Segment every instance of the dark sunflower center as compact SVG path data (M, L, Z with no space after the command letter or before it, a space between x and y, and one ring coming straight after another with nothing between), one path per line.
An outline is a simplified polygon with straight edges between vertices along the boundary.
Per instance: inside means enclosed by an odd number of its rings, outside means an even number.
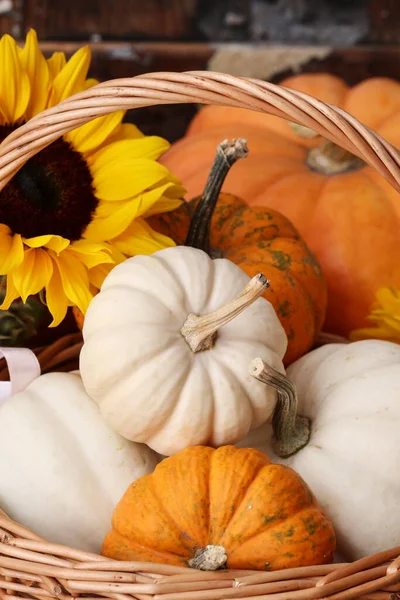
M0 223L8 225L13 233L18 233L27 238L50 234L59 235L70 240L78 240L91 220L98 202L94 194L93 180L87 164L80 153L74 150L70 144L63 139L59 139L29 160L0 193ZM2 126L0 130L0 142L4 139L14 128Z

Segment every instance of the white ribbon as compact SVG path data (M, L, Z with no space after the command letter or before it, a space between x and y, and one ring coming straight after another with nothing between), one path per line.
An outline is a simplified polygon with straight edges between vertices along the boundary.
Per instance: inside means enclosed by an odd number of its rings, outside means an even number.
M39 362L36 356L30 349L24 348L12 348L0 347L0 358L3 357L6 361L8 367L10 378L9 382L0 381L0 405L12 395L23 390L35 379L40 376L41 371Z

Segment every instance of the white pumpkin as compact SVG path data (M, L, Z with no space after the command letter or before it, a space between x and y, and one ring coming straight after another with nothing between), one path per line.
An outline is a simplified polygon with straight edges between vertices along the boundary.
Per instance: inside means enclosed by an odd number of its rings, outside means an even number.
M311 433L308 444L286 459L276 455L274 448L280 455L291 452L293 412L284 410L276 414L274 440L271 426L264 426L251 433L237 445L244 447L255 447L267 453L271 459L289 465L301 475L312 489L336 530L339 550L349 561L399 545L400 539L400 345L378 340L368 340L347 344L332 344L323 346L302 357L288 368L288 375L297 388L298 400L298 414L311 419Z
M115 267L104 281L101 291L92 301L86 314L83 331L84 343L80 359L80 371L86 390L98 404L105 419L113 428L128 439L146 443L162 455L171 455L191 445L206 444L218 446L238 441L251 429L260 425L270 417L276 402L276 391L260 385L248 373L248 362L257 354L277 370L284 372L282 360L286 350L287 338L272 306L262 295L268 283L261 275L251 280L240 268L227 259L212 260L202 250L178 246L159 251L150 256L136 256Z
M129 442L117 434L106 425L97 406L86 393L79 375L66 373L50 373L37 378L25 390L10 397L0 408L0 505L9 516L51 541L95 552L100 551L103 538L109 529L113 510L128 486L133 480L153 470L159 460L156 454L145 446Z

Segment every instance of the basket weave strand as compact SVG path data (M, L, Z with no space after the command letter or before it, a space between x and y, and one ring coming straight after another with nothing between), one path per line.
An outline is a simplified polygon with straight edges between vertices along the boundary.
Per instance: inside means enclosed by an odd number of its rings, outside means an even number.
M238 598L245 600L307 600L328 598L334 600L369 599L384 600L395 599L400 588L400 559L394 560L400 555L400 547L371 556L351 564L337 564L295 568L272 572L230 570L215 572L204 572L168 565L134 562L120 562L59 545L49 543L27 529L9 519L2 511L0 517L0 598L9 600L10 596L35 599L52 598L67 600L77 597L86 600L99 596L117 600L231 600Z
M164 104L193 103L216 104L246 108L275 115L307 126L361 158L379 172L396 189L400 192L400 153L381 137L341 109L328 105L305 94L253 79L236 77L224 74L210 72L164 73L147 74L127 79L114 80L102 83L67 99L58 105L41 113L9 135L0 146L0 191L27 160L59 137L95 118L117 110Z
M162 564L119 562L75 549L52 544L11 520L0 509L0 600L27 599L92 600L103 597L115 600L248 600L256 598L260 600L393 600L400 599L400 546L352 563L303 567L273 572L235 571L203 572ZM400 192L400 153L380 136L340 109L326 104L300 92L279 87L263 81L210 72L152 73L132 78L105 82L69 98L35 117L9 135L0 145L0 191L26 161L59 137L97 117L119 110L161 104L194 103L213 104L240 107L271 114L309 127L319 134L358 156L380 173L396 190ZM81 342L79 334L58 341L50 347L36 351L44 371L76 368ZM0 379L7 379L7 370L0 361Z

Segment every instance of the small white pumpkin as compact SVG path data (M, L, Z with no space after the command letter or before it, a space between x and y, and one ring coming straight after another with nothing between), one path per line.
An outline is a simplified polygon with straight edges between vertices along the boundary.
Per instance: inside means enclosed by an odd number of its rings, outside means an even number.
M368 340L347 344L329 344L312 351L291 365L287 372L294 385L286 378L261 366L259 361L253 361L253 374L281 389L281 397L274 416L273 426L264 426L251 433L237 445L244 447L254 447L267 453L271 459L289 465L301 475L313 490L320 504L334 525L341 554L351 561L399 545L400 538L400 345L378 340ZM296 387L298 396L298 413L311 421L309 437L304 434L310 424L296 416ZM299 433L309 440L304 447L295 440Z
M287 345L286 335L271 304L261 296L268 284L263 275L250 279L240 268L227 259L212 260L202 250L179 246L159 251L150 256L136 256L115 267L104 281L101 291L92 301L86 314L83 331L84 343L80 359L80 371L86 390L99 405L104 418L117 431L128 439L146 443L162 455L171 455L191 445L205 444L220 446L238 441L251 429L261 425L270 417L276 402L276 391L260 385L248 373L248 361L257 354L280 372L285 372L282 361Z
M0 409L0 505L9 516L51 541L94 552L100 551L103 538L109 529L113 510L130 483L137 478L152 471L158 462L158 456L146 446L129 442L117 434L106 425L97 406L86 393L79 375L66 373L50 373L37 378L25 390L8 398Z

